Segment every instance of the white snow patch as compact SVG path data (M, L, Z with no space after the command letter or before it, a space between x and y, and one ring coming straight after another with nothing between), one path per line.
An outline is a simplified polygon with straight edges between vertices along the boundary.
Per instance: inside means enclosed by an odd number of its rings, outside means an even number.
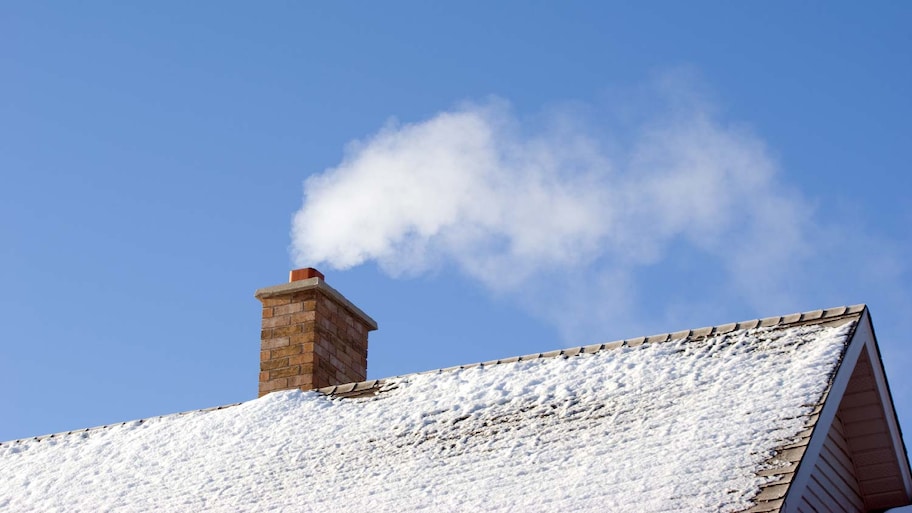
M221 410L171 416L82 433L0 446L0 509L22 512L254 511L258 512L497 511L733 511L745 508L767 478L756 477L756 471L803 428L807 414L820 399L842 353L851 325L833 328L818 326L741 331L699 342L673 341L565 358L553 358L397 378L396 388L365 399L332 399L314 392L281 392Z

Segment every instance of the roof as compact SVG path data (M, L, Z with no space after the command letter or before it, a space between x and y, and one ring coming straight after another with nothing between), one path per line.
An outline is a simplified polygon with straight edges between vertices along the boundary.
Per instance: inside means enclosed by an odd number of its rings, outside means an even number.
M789 497L788 490L809 479L807 458L827 429L849 382L841 363L859 358L852 342L867 310L859 305L583 347L304 392L281 392L236 405L0 444L0 507L20 511L91 511L110 509L133 511L600 511L635 507L639 510L778 511ZM908 461L900 440L896 467L908 473Z

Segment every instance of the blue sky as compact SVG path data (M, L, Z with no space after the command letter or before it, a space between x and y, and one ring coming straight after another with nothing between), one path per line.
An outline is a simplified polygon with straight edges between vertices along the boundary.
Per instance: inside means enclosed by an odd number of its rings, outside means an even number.
M531 352L859 302L869 303L903 429L912 433L911 331L912 191L912 97L912 7L901 2L772 4L694 3L600 6L589 3L301 3L157 2L143 7L116 2L60 3L18 2L0 6L0 121L0 387L0 441L242 401L256 397L260 311L253 290L284 282L290 268L309 263L381 325L371 337L368 375L376 378Z

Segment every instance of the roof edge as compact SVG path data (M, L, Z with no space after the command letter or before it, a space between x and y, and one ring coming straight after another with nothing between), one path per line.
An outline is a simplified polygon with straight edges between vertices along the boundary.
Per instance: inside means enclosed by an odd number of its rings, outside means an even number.
M148 421L177 416L221 410L243 404L243 402L238 402L225 405L185 411L131 420L96 426L65 431L25 438L9 440L0 442L0 447L8 446L33 441L38 442L77 434L94 432L134 423L141 424Z
M595 353L604 350L626 347L636 347L646 343L657 343L686 338L699 339L746 329L789 326L836 321L854 316L859 316L868 309L865 304L850 305L750 320L707 327L589 345L467 364L410 373L379 379L348 383L315 389L318 393L335 398L353 398L373 395L391 381L410 376L446 372L471 368L548 358ZM30 441L39 441L72 434L96 431L134 422L142 423L148 420L177 415L218 410L238 405L243 403L235 403L226 405L162 415L117 423L0 442L0 447ZM290 283L256 291L256 297L265 297L274 291L269 289L289 289ZM322 287L311 280L304 280L303 289ZM323 282L322 286L336 292Z
M380 379L330 386L317 389L318 392L335 397L360 397L370 394L367 392L378 390L387 382L411 376L444 372L523 361L586 354L623 347L636 347L646 343L658 343L687 338L702 339L745 329L782 327L835 322L852 317L860 317L868 309L865 303L834 307L779 316L768 317L693 329L601 343L511 357L404 374Z

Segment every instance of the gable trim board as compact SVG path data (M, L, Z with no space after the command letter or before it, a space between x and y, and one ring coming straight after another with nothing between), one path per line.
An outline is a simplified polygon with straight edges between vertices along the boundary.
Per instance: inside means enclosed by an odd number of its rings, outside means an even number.
M801 511L803 498L808 497L819 474L818 463L823 461L828 436L837 432L841 404L851 386L853 374L859 363L868 362L875 385L874 389L886 439L893 457L892 479L899 483L890 502L864 504L867 510L912 503L912 480L910 476L908 459L899 429L868 312L863 304L703 328L528 355L424 372L419 374L442 373L475 367L493 366L538 359L565 358L578 355L605 352L625 347L633 348L646 344L657 344L685 339L690 343L740 330L759 328L789 328L804 325L842 326L848 323L855 323L844 344L842 356L830 375L828 387L807 419L805 430L780 449L757 474L775 479L763 485L759 494L754 497L754 506L748 511ZM387 394L410 375L321 388L318 392L331 397L342 399ZM67 435L57 434L0 444L4 446L31 441L39 441ZM856 461L851 472L863 481L864 468ZM111 426L69 432L85 434ZM852 433L848 433L847 446L851 448ZM199 411L211 411L229 406ZM877 471L884 471L882 464ZM858 489L864 493L862 484Z

